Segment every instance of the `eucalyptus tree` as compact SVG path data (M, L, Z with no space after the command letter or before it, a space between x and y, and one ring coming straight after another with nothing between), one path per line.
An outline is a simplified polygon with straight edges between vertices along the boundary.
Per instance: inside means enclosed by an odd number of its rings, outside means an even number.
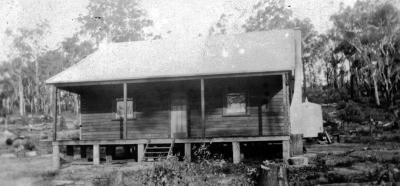
M331 19L334 24L333 30L339 39L336 39L337 45L335 52L344 54L350 64L350 90L357 95L361 95L362 87L372 87L366 92L373 92L374 98L377 105L381 104L380 97L383 97L386 104L390 106L394 103L395 95L398 89L400 69L399 64L399 45L400 37L399 33L400 29L400 11L394 5L389 2L359 1L352 7L343 8L337 13L332 15Z
M27 100L30 103L31 109L37 111L38 107L35 106L41 101L37 99L39 92L39 87L41 83L39 79L39 64L36 58L46 50L46 45L42 43L43 39L46 35L49 27L46 21L38 24L33 28L20 28L13 30L8 29L6 32L7 36L12 39L11 46L11 53L8 55L10 66L8 74L9 75L9 79L14 85L15 95L18 91L19 103L19 109L20 115L25 115L25 104ZM24 89L25 87L31 89Z
M89 4L87 7L89 13L78 18L82 25L80 33L89 37L97 44L104 39L107 39L111 42L119 42L143 40L147 36L144 28L151 26L154 22L147 18L145 10L141 8L139 2L135 0L115 0L111 1L105 0L90 0Z

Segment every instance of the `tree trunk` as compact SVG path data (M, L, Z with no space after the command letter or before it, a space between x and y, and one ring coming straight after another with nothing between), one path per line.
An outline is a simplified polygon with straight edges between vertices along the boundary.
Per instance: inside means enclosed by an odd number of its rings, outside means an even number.
M376 79L376 71L373 75L373 82L374 90L375 98L377 106L381 106L380 105L379 93Z
M355 97L355 82L354 84L355 79L354 74L353 76L354 71L349 71L351 72L350 75L350 93L351 99L353 99L354 101Z
M25 109L24 94L22 79L22 74L20 74L19 77L18 81L19 81L18 83L19 87L18 85L19 95L19 107L20 115L23 116L25 115Z
M39 105L40 99L39 86L40 82L39 77L39 67L38 60L35 60L35 92L34 103L35 113L37 114L39 109L40 108L38 108L40 104Z
M305 64L303 61L302 65L303 64L302 66L303 70L302 69L303 75L302 73L303 77L303 92L302 101L304 101L304 97L305 98L307 97L306 82L307 82L306 77L305 68L306 70L305 65Z
M8 96L6 99L6 112L7 110L6 114L12 113L11 112L10 99Z

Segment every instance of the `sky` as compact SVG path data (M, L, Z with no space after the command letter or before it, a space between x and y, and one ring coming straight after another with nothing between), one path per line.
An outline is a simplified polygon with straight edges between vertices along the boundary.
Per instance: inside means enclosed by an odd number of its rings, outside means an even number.
M80 15L87 14L87 8L88 0L0 0L0 47L0 61L5 60L8 52L8 46L10 41L4 33L7 28L14 29L22 27L33 27L42 20L47 20L50 26L50 35L42 42L51 48L56 48L63 39L70 36L79 29L79 23L76 18ZM222 13L228 14L232 13L249 11L258 0L187 0L145 0L141 2L143 8L147 11L149 18L154 21L153 31L161 34L169 32L168 37L195 37L200 34L206 35L209 29L218 19ZM302 19L307 18L311 19L317 31L321 33L325 32L332 25L329 20L329 16L338 10L341 2L348 6L353 5L356 0L286 0L287 7L293 11L293 17Z

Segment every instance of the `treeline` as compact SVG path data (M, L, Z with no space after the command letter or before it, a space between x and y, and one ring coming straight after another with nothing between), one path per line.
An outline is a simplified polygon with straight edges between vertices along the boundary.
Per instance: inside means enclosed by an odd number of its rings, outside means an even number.
M79 61L96 50L103 41L112 42L134 41L146 39L159 38L159 36L154 36L145 32L145 28L152 25L152 21L146 17L146 12L140 8L136 1L126 0L109 1L101 0L91 0L87 7L89 14L78 17L78 20L81 24L80 30L71 37L67 38L59 44L57 49L50 50L42 43L43 39L49 35L50 28L45 20L34 28L19 28L14 30L8 29L5 34L11 39L10 52L7 61L0 62L0 101L1 99L0 110L1 114L15 114L26 115L26 113L41 114L50 114L52 110L54 91L51 86L45 85L45 80ZM60 92L59 110L78 111L78 95L66 92Z
M400 11L392 1L358 1L351 7L341 7L339 11L331 16L333 27L326 33L321 34L317 32L309 19L300 19L294 18L291 11L285 4L284 0L261 0L249 11L236 10L239 12L228 14L222 14L218 20L209 28L209 35L224 34L291 28L300 29L302 33L303 60L305 75L305 95L318 102L330 102L345 99L368 103L387 108L395 107L396 100L400 100L399 86L400 74ZM160 39L161 35L154 35L146 30L152 26L153 22L147 18L145 10L141 9L137 1L125 0L108 1L102 0L90 0L88 7L89 13L78 18L82 25L79 31L72 36L62 41L57 49L50 50L40 42L49 34L49 26L45 21L32 29L20 28L16 30L7 30L6 34L12 39L8 60L0 64L1 103L3 113L18 113L22 115L29 113L50 114L53 97L51 87L45 85L44 81L53 75L65 69L79 61L97 49L101 42L107 41L112 42L134 41L148 39ZM78 96L68 93L61 93L60 106L65 110L77 111Z
M326 80L325 91L330 91L329 96L337 96L337 98L345 100L350 99L359 102L373 104L380 107L390 109L398 109L400 98L400 19L400 12L393 2L389 1L357 1L353 7L342 7L339 12L331 16L333 27L327 34L319 35L314 49L319 51L316 60L312 61L306 61L307 73L307 81L310 87L321 87L321 83L317 81L323 73ZM323 69L322 74L315 68Z

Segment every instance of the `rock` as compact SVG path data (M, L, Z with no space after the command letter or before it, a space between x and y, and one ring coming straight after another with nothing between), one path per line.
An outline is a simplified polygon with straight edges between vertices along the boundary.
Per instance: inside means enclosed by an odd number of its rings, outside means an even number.
M11 153L3 153L5 154L1 154L0 157L1 158L16 158L17 156L15 154Z
M292 165L308 165L308 157L302 156L298 156L294 157L291 157L289 160L289 164Z
M70 180L56 180L52 181L52 184L55 186L61 186L72 185L74 182Z
M25 153L27 157L34 157L38 155L37 152L38 151L28 151Z

